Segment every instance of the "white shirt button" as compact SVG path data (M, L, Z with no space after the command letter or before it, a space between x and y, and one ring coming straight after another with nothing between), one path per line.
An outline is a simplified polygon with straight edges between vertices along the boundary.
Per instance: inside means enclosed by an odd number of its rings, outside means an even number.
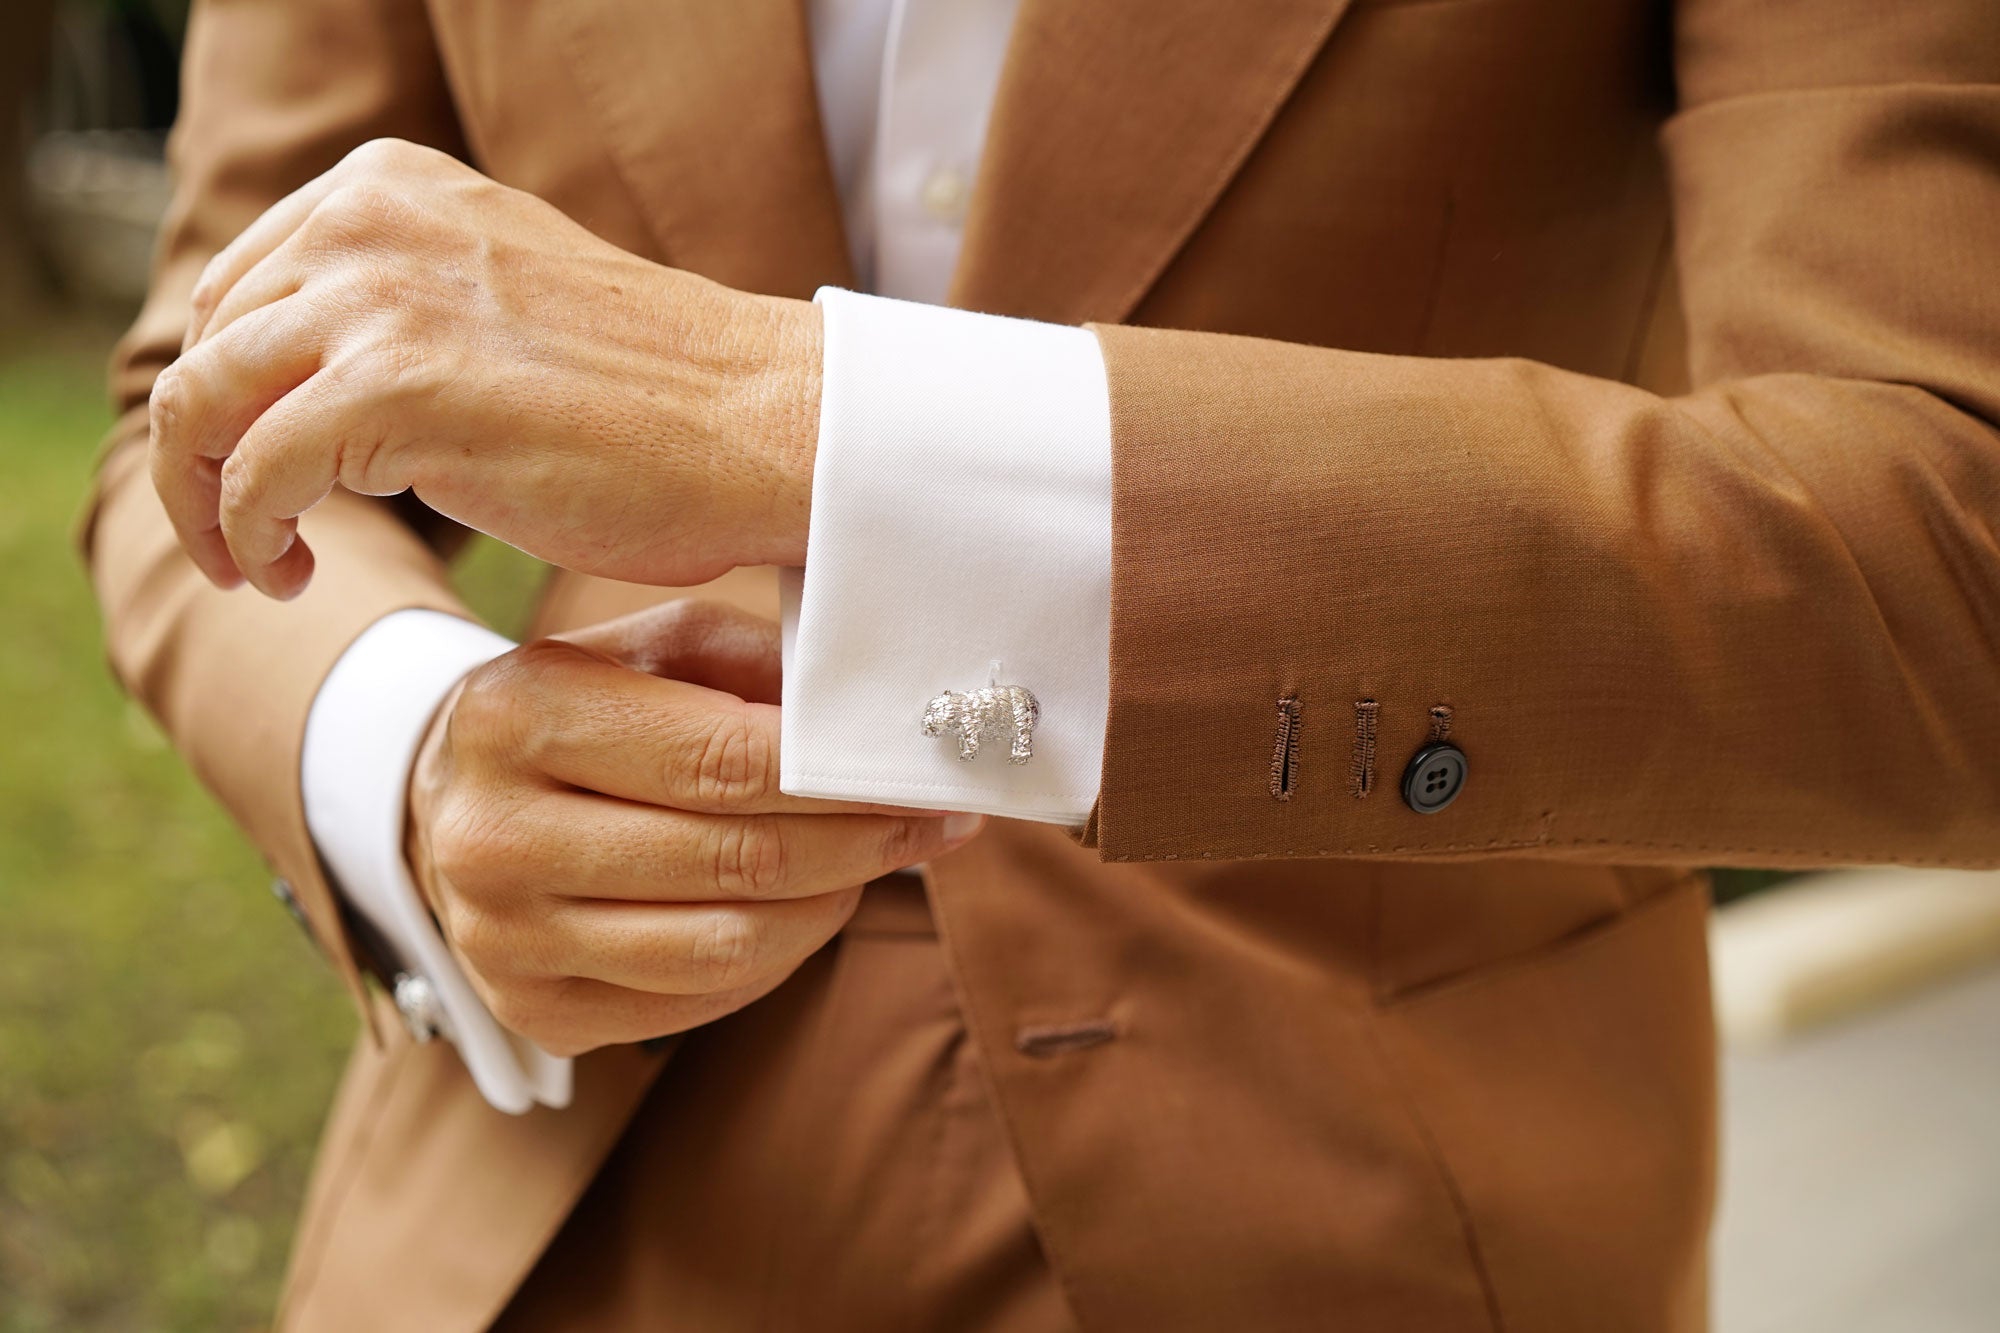
M925 210L935 221L955 225L962 222L966 214L970 193L970 182L967 175L954 167L946 166L937 169L926 179L922 191L922 203Z

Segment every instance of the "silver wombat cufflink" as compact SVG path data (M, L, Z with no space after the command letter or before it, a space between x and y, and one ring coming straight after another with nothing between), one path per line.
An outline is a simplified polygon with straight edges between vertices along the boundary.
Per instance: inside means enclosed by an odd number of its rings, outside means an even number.
M977 758L982 739L1007 740L1010 763L1025 764L1032 756L1032 734L1039 718L1039 703L1025 686L998 684L1000 661L991 662L988 687L965 692L946 691L933 697L926 706L921 725L925 737L949 735L958 737L958 758L965 762Z

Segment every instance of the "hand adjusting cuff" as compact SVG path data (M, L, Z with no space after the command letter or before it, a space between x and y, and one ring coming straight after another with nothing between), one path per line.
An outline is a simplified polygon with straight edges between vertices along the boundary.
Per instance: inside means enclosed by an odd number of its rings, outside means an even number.
M498 1109L521 1114L536 1104L566 1106L570 1095L572 1064L501 1028L473 990L418 894L402 852L408 781L417 751L439 706L465 674L513 648L511 641L458 617L424 608L387 615L363 632L329 671L308 718L301 777L308 828L350 910L383 945L375 968L417 1039L441 1034L453 1042L482 1095Z

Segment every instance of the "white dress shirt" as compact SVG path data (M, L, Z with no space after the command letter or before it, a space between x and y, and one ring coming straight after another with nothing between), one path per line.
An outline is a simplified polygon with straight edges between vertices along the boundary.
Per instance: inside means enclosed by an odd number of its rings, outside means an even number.
M1017 0L812 0L814 66L826 138L857 274L875 296L823 289L824 376L806 568L785 576L781 785L790 794L873 801L1080 824L1096 798L1107 708L1111 499L1108 391L1096 339L1084 330L943 310ZM571 1067L501 1028L478 1000L421 903L401 853L408 774L430 717L460 677L513 646L506 639L443 613L415 609L388 615L357 638L326 678L307 720L301 779L307 823L337 886L435 994L436 1030L456 1044L484 1097L506 1112L568 1103ZM986 686L997 662L998 683L1028 686L1041 704L1032 761L1014 766L996 749L962 762L951 739L923 737L919 723L931 695Z

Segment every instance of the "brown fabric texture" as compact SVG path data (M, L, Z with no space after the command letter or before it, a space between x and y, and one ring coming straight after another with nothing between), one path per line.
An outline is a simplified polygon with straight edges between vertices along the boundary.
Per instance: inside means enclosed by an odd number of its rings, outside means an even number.
M972 202L953 299L970 307L1098 326L1113 400L1114 536L1111 712L1102 795L1087 836L1004 822L927 872L942 948L844 942L761 1009L689 1039L707 1074L675 1083L673 1051L607 1050L582 1060L574 1106L514 1119L489 1110L445 1047L361 1046L328 1126L280 1322L285 1329L480 1330L507 1309L610 1312L582 1272L645 1306L670 1296L637 1275L692 1212L632 1217L649 1196L720 1211L717 1236L854 1219L871 1266L919 1216L922 1169L883 1146L961 1095L986 1107L972 1173L990 1191L910 1258L926 1293L906 1325L1006 1326L1040 1291L1020 1248L1022 1206L1070 1317L1083 1329L1699 1330L1715 1142L1699 863L2000 862L1999 346L1991 321L2000 229L2000 28L1989 0L1023 0ZM205 259L268 204L377 133L443 145L631 250L755 290L799 295L849 276L797 0L585 0L529 7L456 0L197 0L173 207L152 299L113 367L121 418L85 532L115 667L299 894L335 965L360 985L298 806L298 741L317 682L359 630L399 605L455 606L440 559L449 531L409 510L340 495L310 519L320 578L294 605L209 590L175 549L142 467L144 395L178 346L188 290ZM820 1209L784 1211L750 1125L794 1125L802 1106L824 1111ZM1471 764L1467 789L1438 816L1409 812L1395 781L1442 706ZM793 1235L757 1297L790 1314L852 1289L822 1242ZM561 629L671 593L555 576L539 623ZM1274 700L1298 701L1286 801L1272 799ZM791 1080L822 1059L849 1070L857 1094L834 1108ZM673 1138L728 1112L747 1132L715 1130L716 1172ZM733 1270L696 1299L734 1320L749 1297ZM587 1235L588 1263L535 1265ZM765 599L764 575L741 574L726 595ZM671 1325L672 1311L632 1308L626 1326Z
M591 1188L496 1326L496 1333L614 1333L663 1324L715 1333L755 1330L991 1329L999 1333L1058 1333L1075 1328L1033 1231L1028 1201L964 1025L919 881L894 876L871 887L850 926L771 997L685 1038Z

